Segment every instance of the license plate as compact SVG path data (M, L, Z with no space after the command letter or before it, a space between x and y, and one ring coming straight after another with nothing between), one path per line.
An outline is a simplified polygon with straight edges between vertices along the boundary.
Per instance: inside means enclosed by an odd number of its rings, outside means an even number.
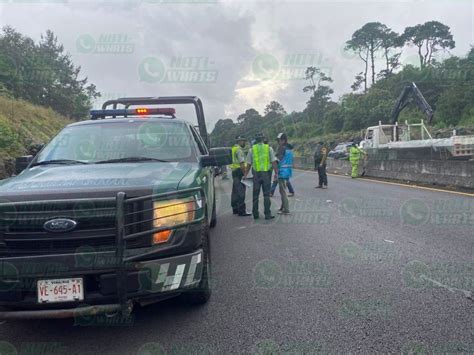
M73 278L71 279L60 279L42 280L38 280L37 285L38 303L49 303L66 302L81 301L84 299L83 278Z

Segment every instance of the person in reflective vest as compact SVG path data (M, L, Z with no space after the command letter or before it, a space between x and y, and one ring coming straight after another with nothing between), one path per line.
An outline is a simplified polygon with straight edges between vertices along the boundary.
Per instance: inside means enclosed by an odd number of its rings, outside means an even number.
M271 202L270 198L272 167L277 177L278 175L278 166L276 157L274 151L268 144L264 144L263 141L265 137L262 133L258 133L255 137L256 142L252 147L249 152L246 159L247 165L245 175L246 176L252 167L253 181L253 205L252 212L254 219L259 219L259 200L260 190L263 189L264 203L264 209L265 219L273 219L274 217L271 213Z
M279 169L278 180L279 190L281 198L281 206L278 212L280 214L290 214L288 198L286 192L287 183L292 176L293 156L293 151L289 148L291 147L288 143L286 134L282 133L283 134L279 134L279 154L277 155L282 155L279 162Z
M245 198L246 187L242 183L242 179L244 176L246 167L245 160L245 153L242 151L246 143L246 139L240 136L236 136L236 143L232 147L232 162L231 167L232 173L232 177L233 185L232 183L231 204L234 214L240 216L250 216L251 214L246 211Z
M351 170L351 178L355 178L359 177L359 162L361 158L361 156L367 154L362 149L358 147L356 142L354 139L349 149L349 158L351 165L352 169Z

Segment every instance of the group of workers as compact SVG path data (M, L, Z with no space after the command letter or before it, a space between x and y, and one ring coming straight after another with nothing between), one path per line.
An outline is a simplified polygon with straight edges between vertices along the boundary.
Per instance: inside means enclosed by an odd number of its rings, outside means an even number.
M234 214L240 216L251 216L255 219L259 219L259 199L260 191L263 191L264 203L264 215L267 220L275 218L271 213L271 199L278 185L281 198L281 206L278 211L279 214L290 214L288 197L294 196L294 190L290 180L292 176L293 160L293 146L289 144L286 133L279 133L277 137L278 148L276 154L262 133L257 133L247 154L244 151L247 139L238 135L232 148L232 162L231 166L233 182L232 186L231 203ZM316 148L314 157L315 169L318 173L318 184L316 188L327 189L328 183L326 168L329 148L321 141ZM359 162L366 153L359 147L354 139L348 150L352 169L351 174L352 179L358 177ZM252 213L247 212L245 201L246 186L244 182L250 170L252 170L253 180L253 198ZM287 195L286 189L290 190ZM273 173L273 184L272 181L272 171Z
M264 203L264 215L266 220L276 218L271 213L271 199L272 193L278 185L281 198L281 206L277 213L282 214L290 214L288 197L286 190L292 175L293 157L292 145L288 143L286 133L281 133L276 137L278 144L277 154L269 145L262 133L258 133L255 137L254 143L249 150L245 157L244 149L247 141L243 136L236 137L236 143L232 148L232 162L231 167L233 180L231 202L233 213L239 216L249 216L253 215L254 219L260 219L259 208L259 199L260 191L263 191ZM246 185L241 182L246 179L250 170L252 170L253 180L253 198L252 213L247 212L245 202ZM294 191L291 186L290 194L294 196ZM272 172L273 174L273 187L272 184Z

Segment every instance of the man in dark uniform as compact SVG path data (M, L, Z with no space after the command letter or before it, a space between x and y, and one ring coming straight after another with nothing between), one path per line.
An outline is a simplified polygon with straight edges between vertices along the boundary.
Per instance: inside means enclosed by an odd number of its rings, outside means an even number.
M324 143L325 142L319 142L315 152L314 158L315 168L318 172L318 186L315 188L327 188L328 183L326 169L326 165L328 153L328 150Z
M231 202L233 213L242 216L250 216L251 214L246 211L245 198L245 187L241 182L245 172L245 155L243 149L246 143L246 139L240 136L236 136L236 143L232 148L232 165L231 163L233 185L232 186Z

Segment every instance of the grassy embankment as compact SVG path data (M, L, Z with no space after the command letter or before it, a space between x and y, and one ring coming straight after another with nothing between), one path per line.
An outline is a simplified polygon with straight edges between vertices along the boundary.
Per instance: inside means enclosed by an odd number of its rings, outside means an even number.
M49 141L59 130L72 121L62 116L50 109L34 105L22 100L17 100L0 96L0 179L4 177L11 168L11 160L18 156L27 154L30 147L36 144L45 143Z

